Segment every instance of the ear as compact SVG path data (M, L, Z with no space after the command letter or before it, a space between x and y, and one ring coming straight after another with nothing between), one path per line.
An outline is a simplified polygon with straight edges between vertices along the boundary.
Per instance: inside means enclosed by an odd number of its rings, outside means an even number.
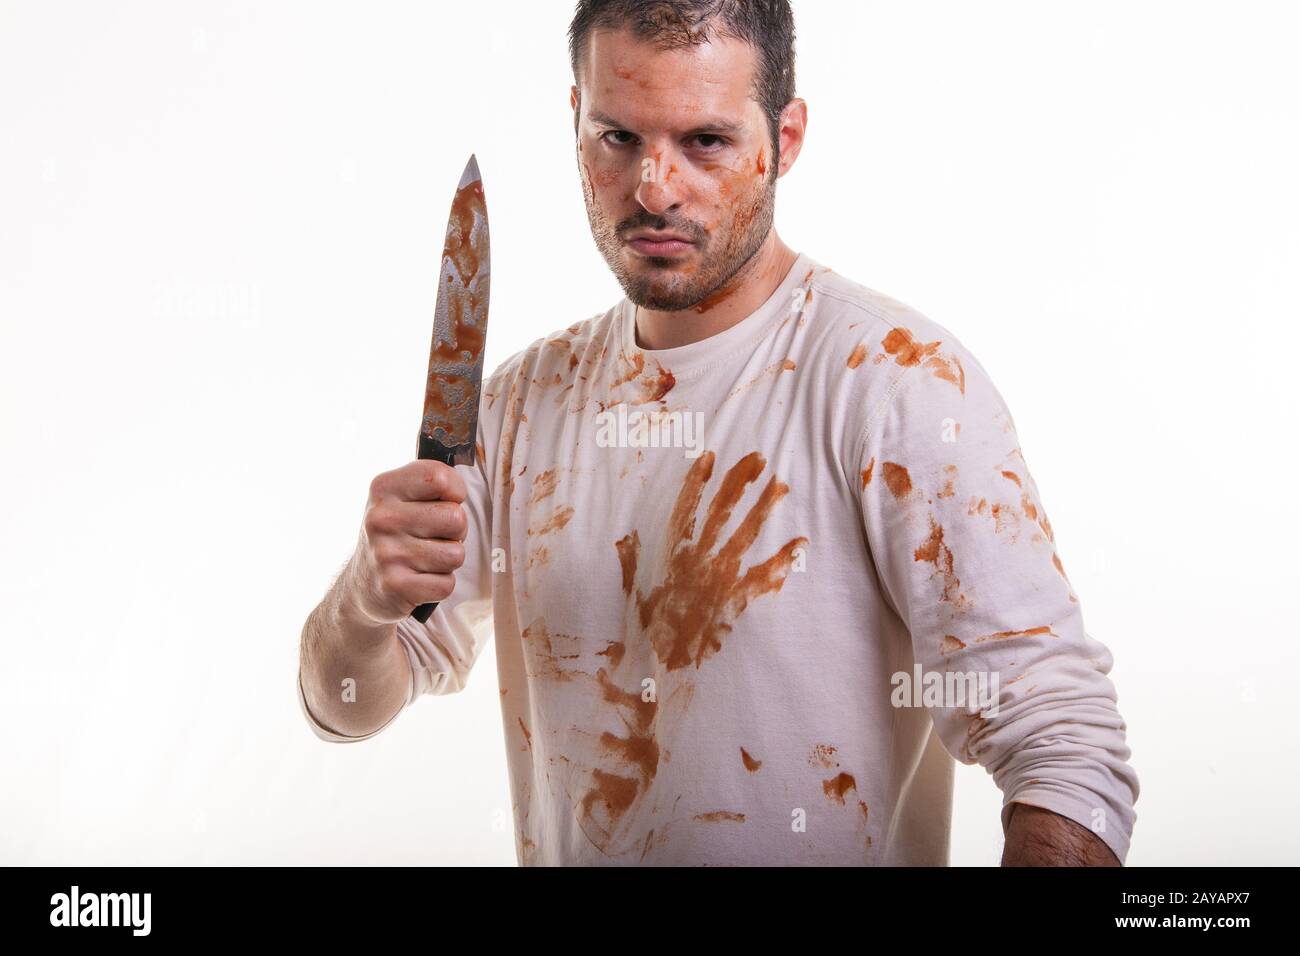
M794 98L786 105L781 114L779 131L780 157L778 176L782 176L791 168L798 157L804 140L807 122L807 102L799 98Z

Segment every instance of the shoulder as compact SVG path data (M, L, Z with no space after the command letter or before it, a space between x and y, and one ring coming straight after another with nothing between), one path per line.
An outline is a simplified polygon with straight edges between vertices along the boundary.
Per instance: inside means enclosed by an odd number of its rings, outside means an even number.
M909 369L921 366L952 376L954 385L961 391L964 360L974 359L953 331L911 305L872 288L825 269L816 274L809 285L810 299L819 299L815 332L828 360L842 361L846 370L875 372L874 378L885 378L892 382L906 376Z
M919 405L944 414L973 405L1002 406L1001 398L980 361L951 328L908 303L827 269L820 269L807 285L815 308L809 330L813 339L806 351L811 361L823 366L820 377L831 383L832 392L850 408L849 420L856 437L862 437L890 410L901 404L913 409Z
M536 339L504 360L483 380L478 415L480 443L479 461L490 481L508 488L512 484L513 450L521 424L528 421L526 405L549 387L574 377L574 369L592 353L599 354L618 314L617 306L606 311Z
M558 380L567 381L572 377L572 370L580 364L593 347L602 349L612 333L618 310L617 306L538 338L500 363L490 376L485 378L483 386L484 400L491 401L504 392L525 393L529 384L535 381L553 384Z

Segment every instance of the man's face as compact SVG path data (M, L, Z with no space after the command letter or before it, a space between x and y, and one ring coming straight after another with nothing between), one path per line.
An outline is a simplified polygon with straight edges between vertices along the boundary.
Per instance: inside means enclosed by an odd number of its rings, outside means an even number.
M751 46L736 40L720 39L693 47L665 51L624 31L596 30L589 39L581 72L582 87L573 89L579 165L588 217L597 246L632 303L664 312L707 307L713 295L755 254L772 226L776 178L767 120L751 93L757 56Z

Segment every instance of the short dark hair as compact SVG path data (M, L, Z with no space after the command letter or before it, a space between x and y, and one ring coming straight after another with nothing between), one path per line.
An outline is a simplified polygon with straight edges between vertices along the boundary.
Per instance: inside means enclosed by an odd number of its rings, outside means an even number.
M748 43L757 53L757 65L753 94L768 119L775 168L779 152L779 118L782 110L795 96L794 22L789 0L579 0L568 32L571 66L577 83L583 54L590 33L597 29L629 29L640 39L654 42L665 49L699 45L716 36L728 37Z

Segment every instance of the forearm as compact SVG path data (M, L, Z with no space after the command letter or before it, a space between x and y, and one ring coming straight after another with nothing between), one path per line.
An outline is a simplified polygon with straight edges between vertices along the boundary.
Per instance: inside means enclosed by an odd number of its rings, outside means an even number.
M383 726L405 705L411 680L409 659L396 634L396 624L373 622L359 610L351 589L350 569L345 571L305 622L300 641L300 674L304 696L311 715L328 730L344 736L364 736Z
M1002 866L1122 866L1120 862L1104 841L1091 831L1070 819L1039 807L1016 802L1012 807L1002 859Z

